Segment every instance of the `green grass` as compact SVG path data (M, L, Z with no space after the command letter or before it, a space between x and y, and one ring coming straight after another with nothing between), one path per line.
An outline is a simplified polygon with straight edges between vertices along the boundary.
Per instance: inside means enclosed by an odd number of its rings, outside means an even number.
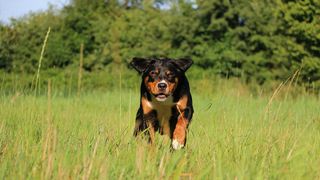
M151 146L141 139L136 140L132 137L135 114L139 104L139 95L136 90L111 91L84 94L80 97L63 97L53 91L53 96L49 104L46 96L12 95L4 95L0 97L0 179L41 179L45 178L64 179L88 179L144 179L148 178L155 179L167 178L222 179L320 179L320 122L319 99L313 96L305 95L283 98L283 96L276 97L268 107L270 95L253 96L245 90L225 87L220 90L216 87L202 92L196 89L193 95L195 112L188 136L187 148L172 153L169 148L170 143L165 137L157 135L156 144Z

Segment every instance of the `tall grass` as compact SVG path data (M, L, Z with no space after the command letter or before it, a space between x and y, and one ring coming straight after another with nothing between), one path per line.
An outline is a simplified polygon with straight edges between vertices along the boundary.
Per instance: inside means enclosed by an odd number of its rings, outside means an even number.
M78 77L78 81L77 92L78 96L80 96L81 90L82 73L83 65L83 55L84 45L85 44L81 43L80 48L80 53L79 64Z
M20 95L16 97L5 95L0 95L0 179L81 179L156 179L177 179L181 178L212 179L318 179L320 175L320 124L319 99L309 95L292 96L284 94L280 90L269 104L271 95L254 96L242 86L235 86L235 83L220 84L216 87L209 82L203 82L202 88L192 88L195 112L188 136L187 147L180 151L170 152L170 143L166 137L157 135L155 146L151 146L143 139L135 139L131 136L134 125L134 116L139 105L139 89L123 89L119 91L110 91L90 93L83 93L81 97L72 96L68 97L62 96L48 85L48 96L38 96ZM265 111L268 105L268 112L266 116Z
M48 38L51 30L50 26L48 29L45 37L44 40L42 47L41 52L39 59L37 71L35 85L35 92L37 95L38 89L39 88L41 87L39 85L40 81L40 71L41 67L44 54L46 45L47 45Z

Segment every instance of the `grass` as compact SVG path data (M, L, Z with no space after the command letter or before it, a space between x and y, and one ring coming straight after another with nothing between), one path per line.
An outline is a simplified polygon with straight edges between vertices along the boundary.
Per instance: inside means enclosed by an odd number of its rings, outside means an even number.
M253 96L248 92L239 88L220 87L223 89L211 88L205 88L206 92L195 88L193 95L195 112L188 136L187 148L172 153L169 148L170 143L166 137L158 135L154 146L150 146L142 139L135 140L132 136L133 131L135 114L139 104L139 97L138 90L111 91L83 94L79 96L62 97L52 89L52 96L49 102L47 96L32 96L21 93L0 96L0 179L110 179L177 179L181 178L188 179L320 179L320 122L319 99L311 95L289 96L285 98L275 97L269 106L270 95L263 95Z

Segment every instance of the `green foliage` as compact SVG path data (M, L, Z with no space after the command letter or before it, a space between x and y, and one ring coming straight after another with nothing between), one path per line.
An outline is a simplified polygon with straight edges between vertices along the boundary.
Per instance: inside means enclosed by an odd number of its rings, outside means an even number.
M122 63L125 68L133 56L165 56L177 58L186 57L192 58L197 66L214 74L229 78L234 77L240 78L249 83L254 82L263 84L274 81L284 81L298 70L300 71L298 79L299 84L318 89L320 82L320 3L312 0L300 1L272 0L253 1L237 0L178 1L137 1L133 0L123 1L106 1L102 0L90 1L74 0L60 11L52 8L45 12L30 14L23 18L12 21L10 25L0 24L0 68L7 72L29 74L35 73L42 44L46 31L50 25L52 29L45 52L43 70L56 69L63 70L77 67L79 59L80 44L84 43L84 69L88 72L99 72L110 66L116 68Z
M53 86L51 101L45 96L28 96L21 94L6 96L0 95L0 159L0 179L70 179L78 179L86 177L93 179L175 179L181 178L202 179L315 179L319 178L320 124L319 99L307 95L291 98L281 98L278 93L268 106L269 96L252 97L243 87L215 82L213 86L209 80L202 79L204 89L197 90L193 88L195 114L189 128L187 147L180 151L170 152L170 141L164 136L156 135L156 142L154 146L149 145L142 139L135 140L132 136L136 111L139 105L139 89L132 89L109 91L98 93L83 94L79 97L69 96L61 97Z

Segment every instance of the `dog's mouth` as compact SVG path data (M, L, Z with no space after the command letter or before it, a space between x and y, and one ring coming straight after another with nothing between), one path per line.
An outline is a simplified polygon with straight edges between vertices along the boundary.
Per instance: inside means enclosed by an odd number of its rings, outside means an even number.
M167 98L169 96L163 93L160 93L155 95L156 100L161 101L165 101Z

